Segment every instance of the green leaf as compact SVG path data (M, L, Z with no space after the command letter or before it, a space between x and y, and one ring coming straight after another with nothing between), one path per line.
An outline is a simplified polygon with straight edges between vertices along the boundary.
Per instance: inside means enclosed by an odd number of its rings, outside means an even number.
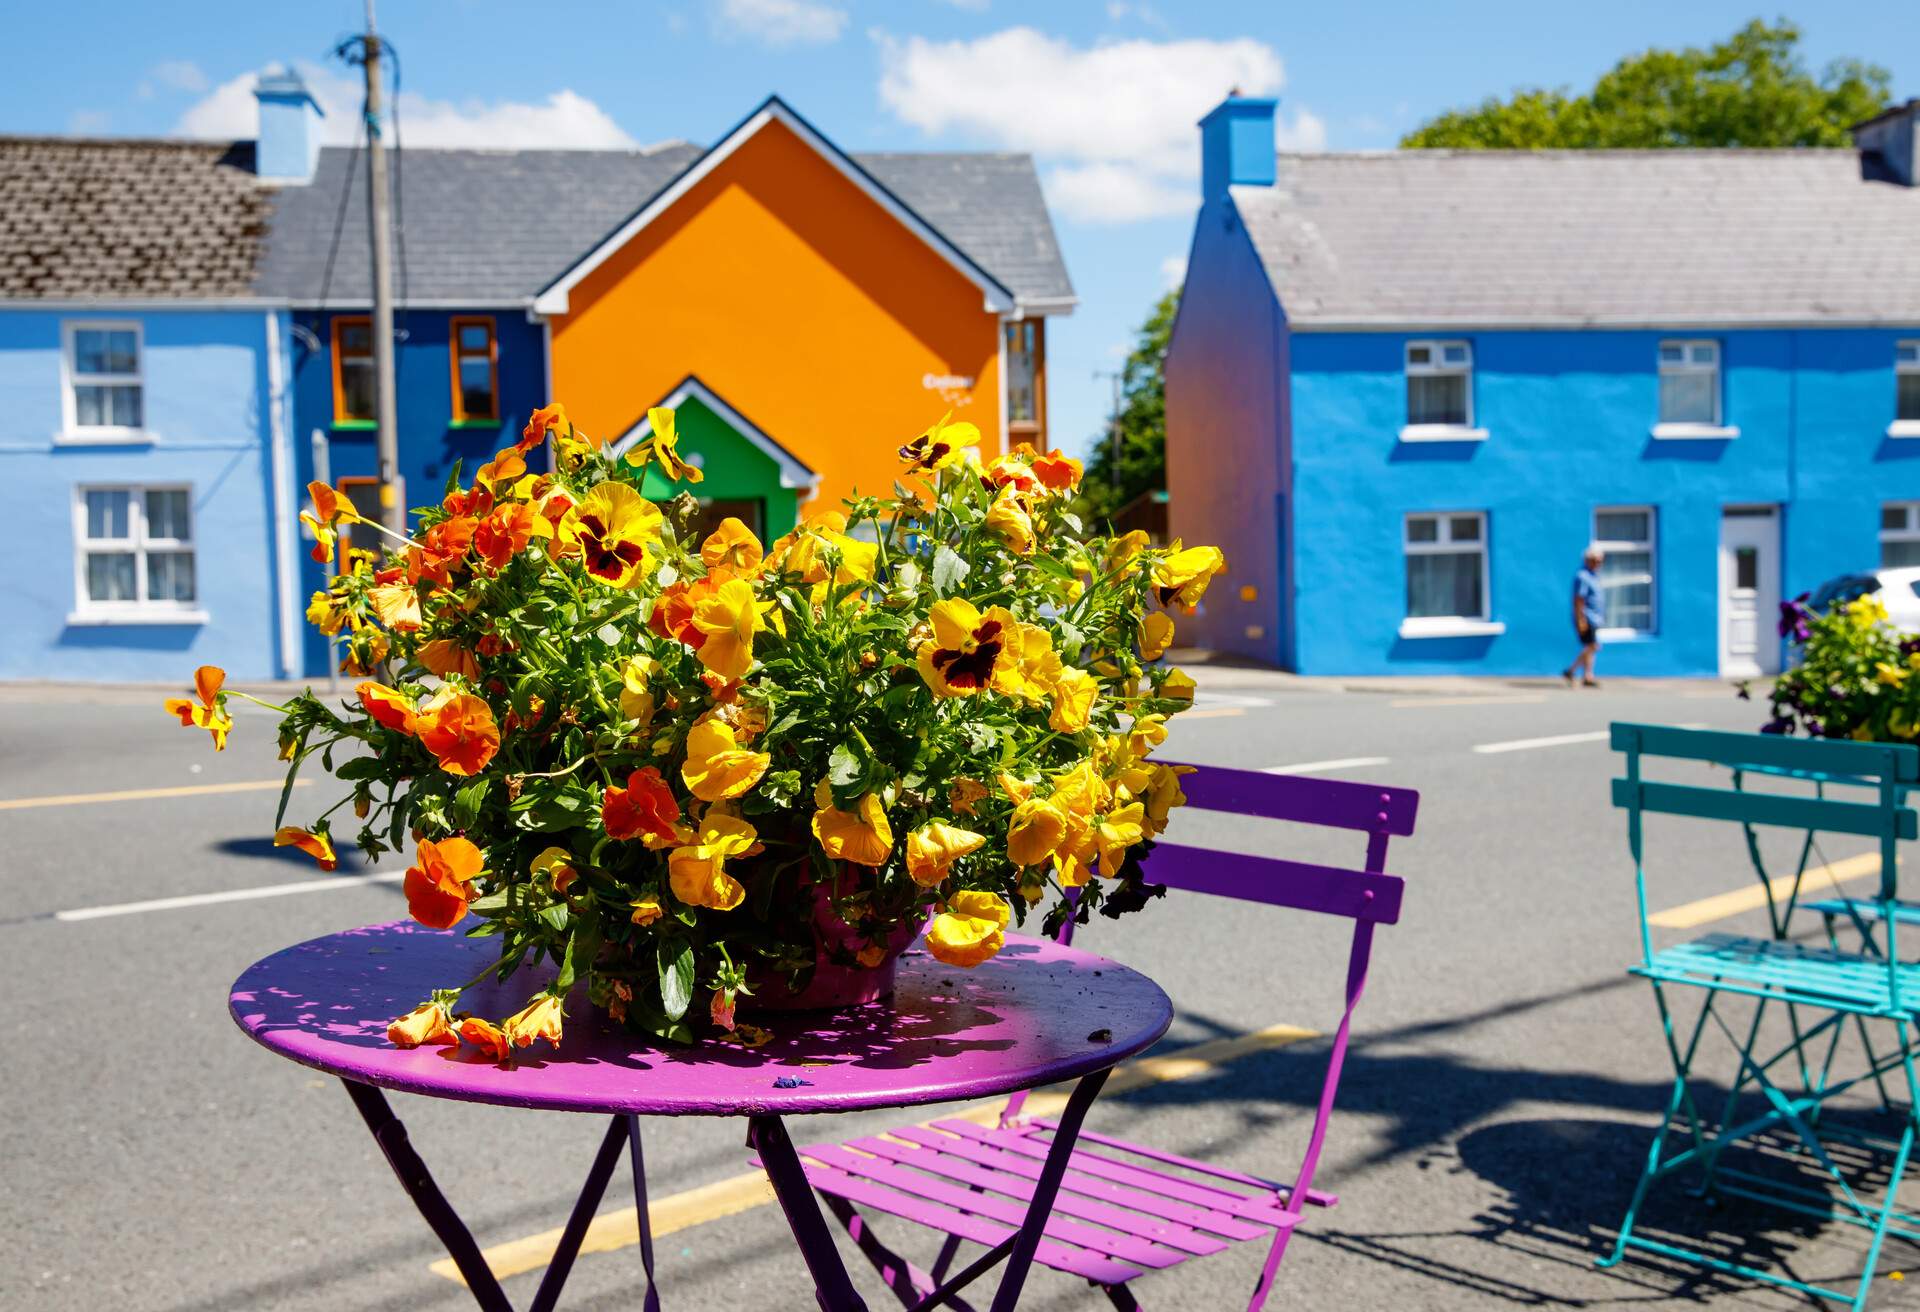
M462 830L472 829L477 822L491 780L483 778L458 790L455 796L452 812L452 817L455 827Z
M468 909L472 912L483 917L487 917L506 911L508 904L508 893L504 890L470 901Z
M539 914L541 920L557 933L565 933L571 919L569 909L565 904L555 904L542 909Z
M379 779L384 775L386 767L380 758L373 756L358 756L341 762L333 771L334 776L340 780L350 782Z
M942 544L935 553L932 564L932 583L935 590L944 596L952 596L969 572L969 564L947 545Z
M290 762L286 778L281 791L274 822L276 831L282 825L292 790L301 764L306 754L303 746L302 750L296 752Z
M590 916L584 916L576 922L576 927L569 941L567 951L554 985L557 992L572 988L576 980L587 974L599 949L600 937L598 920Z
M671 1021L678 1021L685 1015L691 1003L695 974L694 954L691 944L685 940L663 940L658 943L657 950L660 995L667 1019Z
M865 777L865 764L862 758L848 743L842 742L834 747L829 756L828 767L829 782L836 790L855 788Z

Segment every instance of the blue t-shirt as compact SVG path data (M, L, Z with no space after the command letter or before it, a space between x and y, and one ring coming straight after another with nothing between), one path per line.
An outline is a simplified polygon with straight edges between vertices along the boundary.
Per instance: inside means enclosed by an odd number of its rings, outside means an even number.
M1582 612L1589 624L1597 629L1604 619L1604 600L1599 576L1592 569L1583 567L1576 574L1574 581L1574 591Z

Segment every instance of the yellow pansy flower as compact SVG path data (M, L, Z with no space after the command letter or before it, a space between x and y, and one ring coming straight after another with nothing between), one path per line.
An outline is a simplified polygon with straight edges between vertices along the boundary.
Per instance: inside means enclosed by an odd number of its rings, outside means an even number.
M1062 670L1062 662L1053 647L1051 633L1043 627L1014 620L1009 613L1003 621L1002 635L1005 645L1002 657L996 662L992 682L993 690L1003 695L1037 703L1047 699ZM1000 618L998 607L988 611L988 618Z
M695 605L691 622L706 637L696 653L702 664L725 679L736 680L744 676L753 663L752 644L754 635L766 627L762 616L774 603L757 601L750 583L741 579L731 579Z
M1048 726L1059 733L1075 733L1087 727L1093 705L1098 695L1098 681L1085 671L1075 668L1068 668L1063 670L1054 683L1052 692L1053 702Z
M950 898L945 909L933 918L925 934L929 953L946 965L971 969L992 958L1004 945L1004 931L1010 919L1010 907L1004 899L992 892L963 891Z
M719 719L709 719L693 726L686 738L687 757L682 769L682 780L697 799L709 802L738 797L749 791L759 782L770 764L770 755L739 748L733 728Z
M1875 665L1876 679L1880 684L1897 688L1905 682L1908 676L1908 670L1884 661L1877 661Z
M880 798L875 792L863 795L850 813L834 806L830 785L823 779L815 789L816 811L812 820L812 832L829 858L875 867L885 864L892 851L893 835Z
M530 873L537 878L543 876L549 879L555 894L563 895L578 877L572 854L565 847L551 846L544 849L534 857L529 867Z
M1140 656L1143 661L1153 661L1159 659L1171 644L1175 631L1175 624L1172 617L1162 612L1153 612L1143 621L1140 634Z
M669 882L676 898L689 905L719 910L734 910L744 899L744 886L724 870L724 862L731 857L751 854L756 847L757 830L743 819L712 810L703 821L696 843L674 849L668 857Z
M620 670L622 683L618 704L623 717L637 722L636 732L644 733L650 725L656 710L656 699L650 688L650 680L659 670L658 662L649 657L636 655L627 659Z
M1134 758L1145 758L1168 738L1165 715L1151 714L1136 717L1127 738L1127 749Z
M912 831L907 838L907 866L910 877L922 887L935 888L946 880L955 861L981 848L987 842L983 835L939 821L932 821Z
M630 465L644 469L650 460L656 462L668 480L698 483L705 477L699 468L681 459L678 455L676 413L672 408L654 407L648 410L649 435L626 454L625 459Z
M1029 797L1017 803L1010 820L1007 842L1007 856L1014 864L1024 866L1035 865L1045 861L1056 853L1068 833L1068 821L1062 809L1047 799Z
M647 895L633 900L630 904L630 919L632 924L643 927L650 925L661 918L664 913L663 909L657 897Z
M1100 874L1110 878L1117 874L1128 848L1142 841L1145 836L1144 823L1144 806L1137 801L1115 809L1098 819L1093 831L1093 841L1098 853Z
M1226 564L1219 548L1208 546L1183 549L1176 540L1170 555L1154 563L1152 577L1161 606L1178 605L1191 614L1205 592L1213 576L1224 571Z
M1191 702L1198 687L1193 679L1182 670L1176 669L1169 674L1160 687L1159 694L1162 698Z
M1003 492L993 503L983 521L985 527L1002 539L1015 554L1026 555L1033 551L1035 543L1035 531L1030 514L1018 497L1010 492Z
M527 1047L537 1040L544 1040L556 1046L560 1043L562 1035L562 999L549 993L542 993L519 1012L502 1023L501 1029L508 1041L517 1047Z
M1006 631L1016 622L1004 608L994 607L984 617L973 604L963 599L949 599L934 603L929 616L933 639L920 647L917 656L920 672L938 697L975 694L990 684L1006 642Z
M628 485L615 481L600 482L566 513L559 524L558 538L566 547L578 549L587 574L611 586L623 589L637 585L649 559L651 544L661 537L663 517L659 509Z
M700 554L703 562L710 571L724 569L743 574L751 573L759 568L763 558L761 544L751 530L738 518L729 516L702 542Z
M981 439L979 429L970 422L951 422L951 411L920 435L901 446L898 455L911 472L932 472L946 467L964 458L968 448L977 446Z

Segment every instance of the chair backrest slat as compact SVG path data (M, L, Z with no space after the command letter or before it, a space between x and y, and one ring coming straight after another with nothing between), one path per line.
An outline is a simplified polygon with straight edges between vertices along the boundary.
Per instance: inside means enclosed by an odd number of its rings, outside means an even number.
M1199 768L1181 782L1191 808L1401 836L1412 834L1419 795L1413 790L1375 786L1356 782L1208 766Z
M1916 812L1904 807L1889 809L1873 804L1763 792L1739 791L1616 778L1611 785L1614 804L1621 808L1717 820L1878 837L1916 838Z
M1241 899L1276 906L1388 924L1398 922L1404 885L1399 877L1380 873L1350 870L1282 859L1252 856L1160 842L1142 864L1147 880L1175 889Z
M1908 783L1920 780L1920 748L1902 744L1795 738L1778 735L1710 731L1616 721L1611 727L1611 747L1618 751L1636 751L1642 755L1706 761L1733 767L1758 767Z

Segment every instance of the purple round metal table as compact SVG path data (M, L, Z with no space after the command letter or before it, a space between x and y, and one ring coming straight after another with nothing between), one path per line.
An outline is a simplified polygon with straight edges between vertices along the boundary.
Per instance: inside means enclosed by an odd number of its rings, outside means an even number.
M638 1117L697 1115L742 1117L810 1270L822 1309L862 1309L781 1119L788 1115L891 1108L996 1096L1077 1078L1022 1227L962 1274L968 1281L1005 1258L994 1312L1014 1308L1082 1120L1112 1066L1157 1042L1171 1024L1171 1003L1150 979L1104 958L1042 939L1011 936L999 956L972 971L947 967L916 949L902 958L892 1000L841 1012L763 1013L752 1018L774 1035L762 1048L710 1040L683 1047L650 1044L590 1010L580 992L571 997L562 1045L524 1050L502 1067L465 1048L395 1049L384 1036L388 1024L439 988L478 975L497 955L498 943L400 921L334 934L295 945L251 965L233 985L229 1009L244 1033L281 1056L340 1078L400 1180L488 1312L512 1310L473 1238L433 1181L380 1090L389 1089L462 1101L608 1115L613 1119L531 1306L540 1312L553 1307L623 1148L631 1153L649 1312L657 1309ZM550 968L525 968L503 987L490 979L464 993L460 1007L488 1017L510 1013L552 976ZM919 1306L944 1301L938 1290Z

